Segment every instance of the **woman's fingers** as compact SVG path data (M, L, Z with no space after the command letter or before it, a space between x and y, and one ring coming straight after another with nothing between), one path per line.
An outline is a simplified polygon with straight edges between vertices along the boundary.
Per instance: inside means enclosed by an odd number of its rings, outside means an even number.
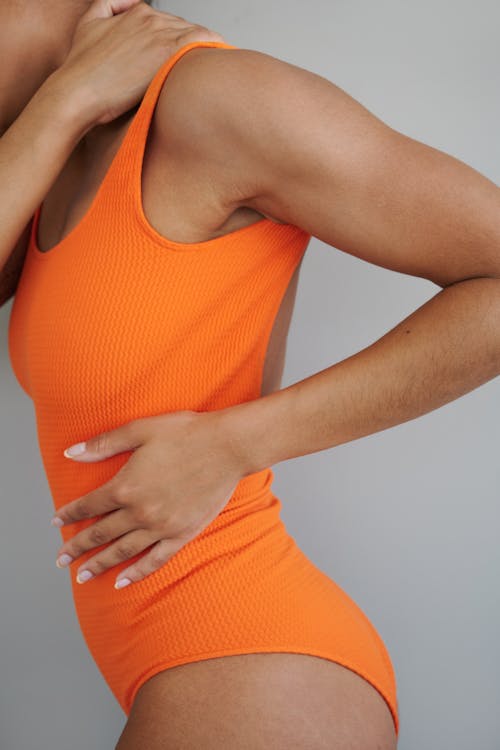
M135 5L142 0L94 0L90 5L87 11L82 16L79 23L83 23L100 18L109 18L130 9L134 5Z
M163 566L187 543L187 539L174 538L176 539L160 539L147 554L143 555L137 562L125 570L121 571L115 582L115 588L123 588L131 583L135 583L142 580Z
M53 525L66 525L114 511L126 506L126 499L128 491L125 486L118 485L118 482L107 481L107 483L76 499L59 508L53 520L58 519L63 522Z
M125 534L103 550L87 560L78 568L76 580L79 583L83 583L103 573L113 567L128 560L141 553L158 540L151 532L141 529Z
M105 545L137 527L130 515L127 511L121 509L107 514L102 518L84 529L62 545L58 552L56 563L57 567L64 567L70 564L87 551Z
M195 41L224 41L220 35L204 27L168 13L154 10L139 0L95 0L76 25L70 49L58 72L60 80L73 91L79 90L85 111L91 127L108 123L127 111L141 99L158 68L181 47Z
M116 576L138 582L159 568L187 543L205 530L229 501L246 470L231 444L230 435L222 431L213 412L184 411L144 417L135 423L127 423L87 439L82 446L87 449L91 460L100 460L131 449L129 459L107 483L58 509L56 517L66 524L94 517L94 523L87 525L65 543L60 550L63 555L69 555L69 564L83 554L78 570L78 582L89 580L112 567L132 558L126 571L119 569ZM96 546L101 548L89 553Z

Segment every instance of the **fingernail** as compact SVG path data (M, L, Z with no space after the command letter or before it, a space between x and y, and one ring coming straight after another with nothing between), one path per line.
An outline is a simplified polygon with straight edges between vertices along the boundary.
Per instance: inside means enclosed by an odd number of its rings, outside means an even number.
M65 457L72 457L80 454L86 451L86 442L81 442L67 448L64 452Z
M69 555L65 553L64 553L56 560L56 564L58 567L62 567L66 566L73 561L73 558Z
M55 517L51 519L51 525L57 527L61 527L65 524L64 523L61 518Z
M94 574L90 571L88 570L84 570L77 574L76 581L79 583L83 583L87 581L92 578Z
M129 579L127 578L124 578L117 580L114 585L115 589L119 589L124 587L128 585L133 582Z

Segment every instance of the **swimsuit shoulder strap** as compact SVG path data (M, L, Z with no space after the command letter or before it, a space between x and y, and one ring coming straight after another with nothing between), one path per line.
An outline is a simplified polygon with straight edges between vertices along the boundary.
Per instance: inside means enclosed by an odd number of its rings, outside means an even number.
M115 165L117 170L114 174L120 181L122 175L126 181L119 186L132 194L133 201L139 201L141 197L141 175L145 149L149 130L156 105L164 83L169 73L177 62L192 49L202 47L233 49L239 49L235 46L224 42L208 41L195 41L180 47L172 56L167 59L154 76L131 123L118 152Z

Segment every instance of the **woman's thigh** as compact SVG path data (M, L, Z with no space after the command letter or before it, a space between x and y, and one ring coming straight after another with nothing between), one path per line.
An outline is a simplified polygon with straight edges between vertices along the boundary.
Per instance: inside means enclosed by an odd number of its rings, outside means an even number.
M354 672L332 661L308 655L285 653L260 653L220 657L172 667L149 678L137 692L129 717L115 750L217 750L224 748L235 750L381 750L396 750L396 738L394 724L389 708L380 693L369 683Z

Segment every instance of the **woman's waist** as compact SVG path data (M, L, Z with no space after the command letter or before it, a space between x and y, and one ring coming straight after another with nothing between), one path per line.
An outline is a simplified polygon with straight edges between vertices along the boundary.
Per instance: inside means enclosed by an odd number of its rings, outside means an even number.
M280 499L271 491L275 473L268 467L257 472L241 478L230 497L206 530L206 536L226 530L230 535L232 529L251 537L259 534L266 524L273 524L279 517L281 509ZM86 497L91 498L93 493L102 498L107 485L111 494L112 480L126 461L129 453L114 456L99 462L77 463L63 457L66 465L60 464L46 467L46 475L55 511L76 500ZM107 513L101 512L92 517L80 520L64 526L59 530L65 543L89 526L101 519ZM182 506L182 496L176 501ZM98 549L93 549L92 554L96 554Z
M275 575L280 565L288 565L295 561L298 553L295 542L288 533L280 515L282 505L278 497L268 490L260 495L247 500L242 504L234 495L224 509L197 535L188 541L159 568L145 578L122 591L115 591L114 583L118 575L148 552L148 548L125 561L110 568L83 585L76 583L76 571L89 559L113 543L109 543L85 552L69 566L74 597L82 615L86 610L91 618L100 610L103 617L108 610L114 618L113 603L128 606L138 606L138 617L142 611L140 607L147 601L155 602L159 596L180 588L190 588L191 583L197 588L208 591L217 579L238 579L242 581L250 571L254 574L260 568L262 577L266 571ZM88 519L84 522L73 524L73 530L63 527L64 535L69 538L84 526L91 525L93 519Z

